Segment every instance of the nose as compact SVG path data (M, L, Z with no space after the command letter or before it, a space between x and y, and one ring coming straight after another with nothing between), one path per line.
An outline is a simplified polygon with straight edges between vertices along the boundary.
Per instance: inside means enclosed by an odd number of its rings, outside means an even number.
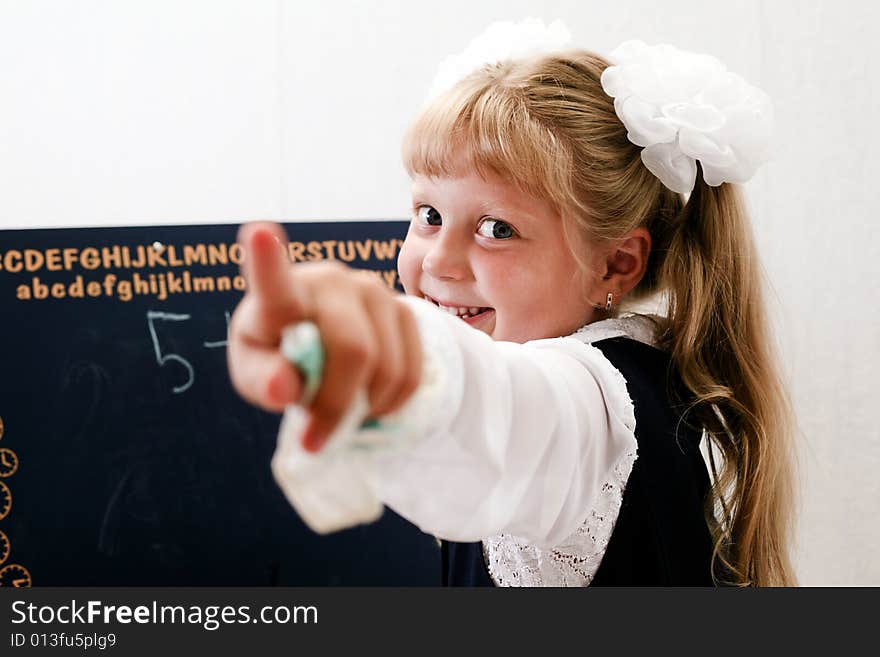
M452 231L441 231L432 242L422 261L422 270L433 278L445 280L465 280L470 274L467 252L467 244L453 235Z

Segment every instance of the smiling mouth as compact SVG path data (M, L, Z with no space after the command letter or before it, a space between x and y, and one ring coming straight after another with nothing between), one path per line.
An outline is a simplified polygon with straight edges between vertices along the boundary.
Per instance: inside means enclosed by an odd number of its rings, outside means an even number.
M493 310L491 307L475 307L453 306L446 306L429 296L425 295L426 299L445 312L459 317L463 319L475 319Z

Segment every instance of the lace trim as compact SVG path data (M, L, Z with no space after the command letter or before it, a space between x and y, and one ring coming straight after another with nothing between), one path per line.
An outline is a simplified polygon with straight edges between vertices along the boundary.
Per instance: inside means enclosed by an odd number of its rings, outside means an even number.
M482 541L483 555L491 578L497 586L588 586L597 572L609 542L621 507L625 487L637 455L634 451L623 454L613 471L613 477L601 486L599 498L585 520L570 537L554 549L546 550L525 543L510 535L503 534Z
M588 586L597 572L611 537L622 503L624 491L637 455L633 439L634 448L620 457L607 481L600 487L598 498L582 524L561 544L551 549L537 548L511 535L503 534L482 540L483 556L492 581L498 586ZM617 383L616 387L622 403L621 418L629 431L634 433L636 424L633 404L628 392L626 380L622 373L610 363L601 351L590 343L609 338L624 335L653 346L661 317L633 314L627 316L605 320L584 326L571 336L581 340L597 353L598 358L608 364L607 371Z

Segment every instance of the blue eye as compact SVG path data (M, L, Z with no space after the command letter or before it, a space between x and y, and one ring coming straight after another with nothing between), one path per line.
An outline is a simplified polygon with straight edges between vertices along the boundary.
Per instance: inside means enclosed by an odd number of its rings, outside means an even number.
M487 218L482 222L478 228L478 233L486 237L490 237L496 239L508 239L515 236L515 232L511 226L505 222L500 220Z
M426 225L435 226L440 226L442 223L442 218L438 211L432 207L422 205L417 210L417 215L420 222Z

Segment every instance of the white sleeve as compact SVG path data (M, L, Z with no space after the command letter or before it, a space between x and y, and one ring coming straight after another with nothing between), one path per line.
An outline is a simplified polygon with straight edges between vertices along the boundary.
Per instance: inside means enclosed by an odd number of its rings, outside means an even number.
M417 319L425 355L425 376L418 392L393 419L391 439L383 449L375 432L356 431L362 416L350 414L348 426L337 433L353 436L348 442L340 438L336 447L312 456L298 446L305 414L292 408L282 425L272 468L282 489L306 522L318 531L329 531L376 519L383 503L425 531L449 540L474 541L506 532L535 546L548 548L565 541L583 521L612 475L629 477L619 471L622 463L631 467L636 448L634 411L622 376L598 349L573 337L538 340L522 344L496 341L421 299L405 297Z

